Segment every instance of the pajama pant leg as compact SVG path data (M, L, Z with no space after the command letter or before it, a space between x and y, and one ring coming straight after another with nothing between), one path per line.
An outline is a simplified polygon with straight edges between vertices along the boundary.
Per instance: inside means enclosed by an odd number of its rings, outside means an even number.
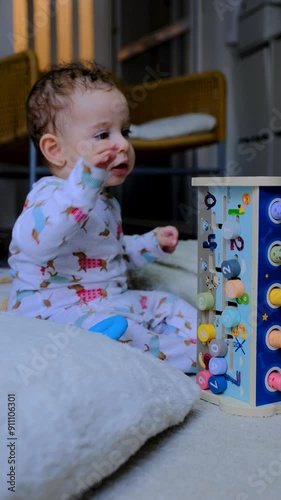
M119 342L129 343L128 344L152 355L153 356L165 361L176 368L186 373L195 373L196 369L196 345L194 344L187 345L185 340L183 338L161 334L159 335L151 331L139 324L129 320L129 325L127 330L123 336L119 340Z
M195 373L196 361L196 330L197 326L196 309L185 301L173 295L164 292L146 291L136 291L130 290L116 297L93 302L80 306L73 306L69 309L53 314L49 319L53 321L72 324L88 330L95 324L114 315L122 315L128 320L128 328L124 335L118 341L122 343L126 343L166 362L186 373Z
M161 359L165 359L171 364L182 371L195 373L196 369L196 347L197 325L197 310L191 305L184 300L174 295L156 291L148 292L134 292L139 294L139 301L146 306L146 314L144 315L147 331L151 332L149 338L150 342L146 348L145 352L149 352ZM144 334L140 332L138 337L134 335L134 347L137 340L139 349L139 343L143 340ZM129 334L128 329L121 340Z

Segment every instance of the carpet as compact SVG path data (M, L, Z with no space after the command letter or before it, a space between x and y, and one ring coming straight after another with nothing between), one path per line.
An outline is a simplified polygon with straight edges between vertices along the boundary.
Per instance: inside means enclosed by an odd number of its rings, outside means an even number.
M116 473L107 479L93 493L86 496L83 500L198 500L205 498L212 500L276 500L280 499L281 477L281 448L279 440L281 416L261 417L248 417L236 416L222 412L217 406L200 400L183 423L152 439Z

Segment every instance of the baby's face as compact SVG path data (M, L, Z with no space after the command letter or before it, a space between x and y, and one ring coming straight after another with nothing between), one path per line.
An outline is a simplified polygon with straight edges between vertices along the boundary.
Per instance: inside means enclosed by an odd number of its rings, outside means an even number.
M60 135L65 150L66 158L66 164L63 170L63 177L67 178L75 165L79 157L84 156L90 163L94 164L95 153L96 147L101 145L101 141L107 141L110 145L114 144L114 150L117 156L107 168L112 174L106 182L107 186L121 185L133 169L135 160L135 154L129 138L129 132L130 122L128 104L123 94L118 89L106 87L103 89L96 89L85 91L77 90L72 99L71 110L64 116L62 130Z

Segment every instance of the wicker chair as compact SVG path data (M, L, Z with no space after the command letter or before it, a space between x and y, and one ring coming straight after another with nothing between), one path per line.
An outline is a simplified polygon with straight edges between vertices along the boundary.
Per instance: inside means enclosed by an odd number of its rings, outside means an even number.
M30 183L35 180L36 160L36 154L33 146L28 139L28 134L26 122L26 112L25 105L28 94L32 86L38 78L39 74L37 59L35 53L31 50L28 50L0 59L0 70L2 77L0 81L0 110L1 114L0 131L0 161L1 165L0 172L0 177L24 177L28 175L30 179ZM22 167L28 165L28 169ZM33 178L31 181L31 171Z
M141 102L130 104L131 119L133 124L139 124L158 118L167 117L190 112L200 112L212 114L217 119L217 125L213 131L160 140L132 140L138 159L151 157L162 154L170 154L189 149L215 144L219 146L219 163L221 170L224 164L225 144L225 83L224 76L218 71L209 72L178 77L159 81L153 90L147 90L145 98ZM33 84L38 78L40 73L36 56L33 50L28 50L0 59L0 69L2 76L0 83L0 108L1 112L0 135L0 177L10 177L28 175L30 188L37 177L46 171L46 167L39 166L35 149L28 137L25 112L25 106L26 98ZM137 86L126 86L121 84L123 91L131 103ZM169 174L186 174L185 169L172 169ZM149 168L145 172L149 174L157 173L157 168ZM24 169L20 166L24 164L29 167ZM188 170L189 176L195 172ZM139 84L145 89L149 86ZM17 164L17 169L11 166Z
M147 90L141 102L132 102L137 89L139 85L124 86L123 90L130 104L131 122L137 125L156 119L171 117L187 113L204 113L212 115L216 118L217 125L212 131L196 133L177 137L151 140L134 139L133 144L139 158L151 158L156 155L171 154L190 149L216 144L219 148L219 157L218 162L222 170L224 164L226 128L225 124L226 104L226 88L225 79L222 73L218 71L211 71L161 80L151 90ZM147 88L144 84L140 84L143 90Z

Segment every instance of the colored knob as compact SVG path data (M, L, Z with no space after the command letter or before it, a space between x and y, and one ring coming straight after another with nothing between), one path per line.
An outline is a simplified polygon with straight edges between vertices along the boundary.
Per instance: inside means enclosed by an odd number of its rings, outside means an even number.
M226 341L223 339L213 339L210 343L209 347L209 351L211 356L224 357L227 353L228 349Z
M230 279L239 275L241 271L241 267L237 259L231 259L230 260L226 260L222 262L221 266L221 270L224 277L228 279Z
M273 389L278 390L276 391L281 391L281 373L277 372L278 371L274 371L270 373L267 380L269 386Z
M203 311L204 310L209 310L213 308L215 303L215 301L214 297L211 292L202 292L197 295L196 302L198 309Z
M277 329L271 330L268 336L268 342L270 345L271 346L275 348L281 348L281 331Z
M227 372L227 362L225 358L223 357L212 357L209 362L209 371L214 375L221 375Z
M245 290L244 283L239 279L235 280L229 280L225 285L225 292L228 297L232 299L236 298L240 298L244 293Z
M270 253L270 257L271 261L277 264L281 264L281 246L279 245L275 245L271 248Z
M224 326L228 328L234 327L238 325L241 321L241 315L239 311L236 307L226 307L222 313L221 318L221 320Z
M227 387L227 382L224 376L218 376L214 375L209 378L209 389L215 394L219 394L225 392L225 391Z
M274 305L275 306L280 307L281 305L281 288L274 288L269 292L269 296L268 296L270 304Z
M276 201L271 205L270 212L271 216L276 220L281 220L281 203L280 201Z
M210 341L216 337L216 330L214 325L212 324L203 324L198 327L198 337L201 342L206 342Z
M225 221L222 226L222 234L224 238L228 240L232 239L236 239L240 234L241 230L240 225L237 221L233 220L235 221Z
M205 370L200 372L199 372L196 377L196 382L201 389L204 390L208 389L209 385L208 384L209 379L212 375L210 371L209 370Z

